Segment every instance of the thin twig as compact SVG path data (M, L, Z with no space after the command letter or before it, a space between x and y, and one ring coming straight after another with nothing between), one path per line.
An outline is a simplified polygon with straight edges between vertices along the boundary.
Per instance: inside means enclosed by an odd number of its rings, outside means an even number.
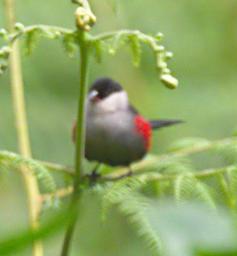
M144 168L149 168L149 166L157 166L161 165L166 162L176 158L180 158L213 149L214 148L220 146L230 145L237 142L237 138L231 137L232 138L227 138L211 142L201 145L196 145L182 149L178 151L168 153L157 156L153 155L139 162L132 165L133 175L140 174L143 172ZM49 171L65 175L72 178L75 174L73 167L65 166L60 164L48 162L36 159L33 160L38 162L49 170ZM113 172L107 175L101 177L107 177L107 179L115 179L122 175L126 175L127 171L127 168L115 168ZM0 156L3 155L9 154L9 156L14 153L6 151L0 151Z
M24 95L24 90L21 67L20 54L18 42L13 43L13 50L10 56L10 75L12 90L12 96L14 105L14 109L16 126L18 140L19 150L21 154L25 157L31 158L31 152L29 136L26 113ZM39 225L38 217L40 209L39 202L40 195L37 182L35 178L28 168L23 165L21 169L23 177L25 183L28 201L28 208L30 221L30 225L33 229L37 229ZM15 22L15 4L14 0L5 0L5 7L7 19L7 23L9 31L13 31L14 26ZM33 256L43 256L43 247L41 241L33 241Z
M49 162L36 160L37 161L49 170L49 171L54 172L56 173L65 175L72 178L75 174L74 169L71 167Z
M53 198L51 197L62 198L63 198L68 196L72 194L73 190L73 187L71 186L69 186L65 188L61 188L56 191L52 194L53 193L46 193L41 195L40 200L42 204L45 201L49 201Z
M139 176L139 179L143 180L145 182L152 181L156 181L173 180L177 178L177 174L162 174L153 172L145 173L136 173L132 172L134 173L121 174L123 175L112 177L114 176L108 175L98 177L97 181L98 183L103 182L115 182L124 178L132 176ZM234 168L236 168L236 165L230 165L225 167L217 168L211 168L198 171L190 173L196 178L199 179L204 179L212 176L219 175L225 173ZM68 188L61 188L59 189L54 193L41 194L41 202L46 201L52 198L52 196L55 196L59 198L63 198L69 196L73 191L73 187L71 186L66 187ZM84 178L88 178L88 176L84 176ZM185 175L185 173L182 174Z
M178 151L168 153L157 156L153 155L139 162L132 165L133 175L135 175L138 173L142 173L145 168L149 168L149 166L157 166L161 165L167 161L170 161L171 159L180 158L206 151L210 150L216 147L221 146L229 145L235 143L237 143L237 138L233 137L229 138L227 138L215 141L201 145L196 145L182 149ZM47 162L36 160L37 161L42 164L51 171L55 172L64 173L73 177L75 174L72 168L63 165ZM128 170L128 169L124 167L122 168L115 168L113 172L110 174L106 175L107 179L112 179L116 180L116 178L126 174ZM1 156L1 151L0 154ZM102 178L104 177L103 175Z
M133 175L137 173L142 173L145 168L148 169L155 166L159 167L160 166L164 163L173 159L176 159L184 157L202 152L207 151L219 146L229 145L230 144L237 143L237 138L224 138L226 139L219 140L201 145L196 145L182 149L178 151L160 155L161 156L152 156L132 165ZM122 175L125 175L127 172L127 168L119 168L109 175L112 179Z

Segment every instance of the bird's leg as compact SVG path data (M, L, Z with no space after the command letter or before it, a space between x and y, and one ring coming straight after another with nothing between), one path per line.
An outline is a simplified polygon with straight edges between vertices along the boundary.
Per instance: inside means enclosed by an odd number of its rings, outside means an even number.
M100 177L100 174L97 172L100 166L100 163L97 163L93 169L90 175L89 174L89 178L92 184L93 183Z
M133 171L130 165L128 167L128 171L126 175L127 176L129 177L133 175Z

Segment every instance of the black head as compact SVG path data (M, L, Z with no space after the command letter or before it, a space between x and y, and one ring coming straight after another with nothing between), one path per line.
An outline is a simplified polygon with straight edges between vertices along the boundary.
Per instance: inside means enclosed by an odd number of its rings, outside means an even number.
M97 92L97 96L99 99L103 99L107 97L113 93L115 92L119 92L123 90L123 89L119 83L109 78L101 78L97 80L92 84L92 85L89 91L90 92L95 91Z

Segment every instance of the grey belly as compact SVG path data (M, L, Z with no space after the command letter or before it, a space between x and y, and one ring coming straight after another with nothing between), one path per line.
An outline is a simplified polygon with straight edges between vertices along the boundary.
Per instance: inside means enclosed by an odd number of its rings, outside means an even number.
M145 144L143 139L141 135L136 132L133 121L133 116L126 113L121 112L119 113L111 113L101 116L94 118L87 117L86 130L86 146L85 150L87 160L96 161L114 166L127 166L131 163L140 159L145 155L146 151Z

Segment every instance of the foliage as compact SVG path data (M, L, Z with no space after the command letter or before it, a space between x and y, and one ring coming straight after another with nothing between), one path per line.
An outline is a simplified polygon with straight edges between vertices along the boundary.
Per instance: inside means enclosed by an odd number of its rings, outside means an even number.
M34 174L38 181L42 186L43 191L47 193L54 193L56 189L56 185L54 179L50 173L47 168L46 168L40 163L32 159L27 159L21 156L11 152L4 151L0 151L0 167L4 166L4 170L9 169L18 168L23 165L27 166Z
M223 210L219 210L218 214L212 212L202 204L192 203L186 204L176 207L170 201L163 203L151 202L146 212L146 215L150 224L156 233L160 236L164 246L164 253L161 255L175 255L179 256L184 255L201 255L200 250L203 254L206 251L212 252L213 256L219 253L231 253L236 252L236 229L228 213Z
M127 169L102 170L102 175L95 182L90 176L82 174L80 156L74 169L79 169L79 173L73 173L67 167L23 157L15 153L4 151L0 151L0 170L8 171L12 169L20 170L22 166L27 166L41 185L41 191L40 204L50 197L65 197L73 192L72 200L73 210L69 216L64 212L48 224L42 226L38 229L28 231L0 242L0 251L2 256L24 248L35 240L46 236L49 232L58 230L61 223L70 224L69 229L73 230L75 220L74 211L81 191L89 191L99 186L98 194L101 199L102 209L100 214L105 221L111 208L117 208L128 220L133 226L136 231L145 241L152 254L157 255L203 255L210 253L215 256L215 251L225 246L226 253L236 249L236 232L235 227L230 220L235 218L237 194L237 165L236 161L237 149L237 141L234 136L220 141L211 141L201 138L186 138L171 146L167 154L159 156L150 156L140 163L132 166L133 172L128 178ZM93 52L95 57L98 62L102 60L102 55L105 51L113 55L123 46L128 46L131 50L133 65L139 66L144 44L151 49L155 59L155 65L159 72L160 79L168 88L173 89L178 86L178 80L172 75L167 63L172 56L172 52L167 52L164 46L159 43L163 37L162 32L154 36L145 34L138 30L122 30L94 35L88 33L97 20L86 0L76 0L77 8L75 14L77 29L73 30L53 26L41 25L25 26L19 23L15 24L14 31L0 30L0 36L5 43L0 49L0 74L6 70L9 57L17 40L23 39L25 43L24 49L29 55L36 46L37 41L43 37L60 40L63 47L70 57L74 56L79 47L81 55L81 80L80 89L83 90L79 102L78 116L83 121L84 111L83 107L84 93L86 89L86 71L87 51ZM208 151L217 154L224 159L225 165L198 171L191 156ZM70 188L60 186L53 173L57 173L62 176L60 181L67 177ZM157 205L156 200L168 198L172 198L172 205ZM83 152L82 139L77 144L79 152ZM79 128L83 140L83 122ZM45 208L41 208L41 213L44 213ZM187 205L190 201L195 204ZM234 213L232 217L229 212Z
M89 41L95 53L96 60L100 62L103 49L107 49L110 54L115 54L122 45L129 45L131 49L134 65L138 66L140 62L141 49L142 49L140 44L143 43L149 46L153 52L156 59L156 66L160 73L160 79L167 87L173 89L178 86L178 80L170 74L171 72L167 65L167 61L172 57L172 53L166 51L164 46L159 44L163 36L160 32L157 36L147 35L139 31L125 30L111 32L89 37ZM12 44L17 40L21 38L25 39L25 50L28 54L31 53L37 42L40 37L45 37L51 39L59 39L62 43L64 49L65 49L69 56L74 56L78 45L80 43L77 31L66 29L59 27L44 25L37 25L26 27L18 22L15 26L15 32L9 33L3 29L1 34L7 44L0 49L1 71L2 74L7 67L7 60L12 49Z
M179 161L184 158L190 158L194 154L199 154L204 151L219 151L221 146L222 152L227 151L236 144L236 138L229 138L221 141L202 143L204 140L192 139L193 143L187 143L186 146L173 148L172 152L156 157L157 156L150 157L133 166L134 172L131 177L126 177L127 170L123 169L119 169L105 174L98 179L98 185L100 189L95 191L101 199L102 205L101 216L105 222L111 208L116 207L128 220L141 237L143 237L152 254L157 255L161 250L170 255L175 255L165 249L170 247L164 245L164 241L169 243L169 239L162 240L162 231L166 226L161 227L161 234L151 224L148 215L151 203L148 197L165 199L167 196L172 198L178 207L172 206L174 212L179 211L179 207L184 207L180 214L181 219L185 208L188 202L197 203L200 207L195 205L191 213L184 214L193 218L197 218L191 216L196 212L204 216L207 212L211 215L219 214L221 206L231 209L231 212L236 210L236 179L237 167L235 161L224 167L195 171L194 167L188 168L185 161ZM72 175L70 170L65 167L48 163L43 163L36 160L26 160L15 154L7 152L1 152L1 165L8 169L10 165L6 165L6 161L8 161L16 166L19 164L26 164L33 169L40 166L38 171L43 177L46 171L40 172L46 169L48 174L46 176L58 172L59 175L66 176L72 181ZM68 193L60 193L60 187L57 193L60 198L68 195ZM193 241L188 239L187 246L192 246ZM194 228L189 226L195 222L192 221L187 222L188 228ZM218 243L214 243L212 250L216 250ZM194 249L190 255L196 255ZM223 219L231 219L231 216L225 217ZM160 223L164 222L163 217L159 218L161 219ZM209 249L209 247L204 246L205 251ZM204 208L204 214L199 208ZM184 232L184 238L189 236ZM48 194L43 194L43 199ZM179 140L178 145L183 144ZM88 187L89 191L94 187ZM158 211L153 209L159 216ZM193 205L187 207L192 209ZM203 248L198 248L201 252ZM197 233L196 238L200 237ZM232 235L230 241L234 238ZM45 185L43 180L40 181Z

